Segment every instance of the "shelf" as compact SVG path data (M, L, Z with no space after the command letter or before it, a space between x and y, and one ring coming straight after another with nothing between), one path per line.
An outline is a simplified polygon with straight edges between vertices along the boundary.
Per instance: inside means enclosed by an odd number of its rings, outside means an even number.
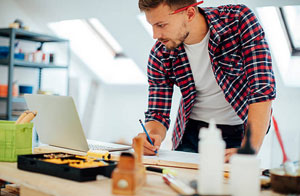
M12 100L12 102L17 103L25 103L25 98L23 97L13 97ZM7 101L7 97L0 97L0 102L2 100Z
M17 103L25 103L25 98L23 97L13 97L12 102Z
M8 68L7 72L8 76L8 80L7 85L11 88L13 83L14 77L14 67L18 67L38 69L38 89L42 88L41 87L42 79L42 69L46 68L55 69L65 69L67 72L68 70L70 59L70 49L69 40L60 38L55 36L41 34L28 31L22 29L6 28L0 28L0 37L9 38L9 51L8 57L0 59L0 66L5 66ZM14 44L16 40L23 40L27 41L38 42L42 44L46 42L48 43L52 42L53 43L57 43L57 45L61 43L67 46L66 50L67 54L67 62L63 64L59 65L51 63L45 63L29 62L24 60L16 59L14 53L10 51L15 51ZM13 103L25 103L24 97L14 97L10 96L8 97L0 97L0 101L6 103L6 114L0 115L0 119L5 120L15 120L19 117L15 115L20 113L17 111L13 111ZM67 93L68 91L69 84L68 77L68 73L67 75ZM10 90L11 96L12 94L12 88Z
M68 40L59 38L54 36L47 35L36 33L21 29L9 28L2 28L4 29L0 29L0 36L6 37L10 37L11 33L14 32L15 32L16 36L16 39L26 40L30 41L41 42L68 42Z
M20 60L14 60L14 66L17 67L21 67L38 68L60 68L64 69L68 68L68 66L64 66L52 64L48 64L42 63L31 62ZM8 64L8 59L0 59L0 65L4 65L7 66Z
M6 115L0 115L0 120L8 120ZM10 120L11 121L16 121L18 118L18 116L12 116Z

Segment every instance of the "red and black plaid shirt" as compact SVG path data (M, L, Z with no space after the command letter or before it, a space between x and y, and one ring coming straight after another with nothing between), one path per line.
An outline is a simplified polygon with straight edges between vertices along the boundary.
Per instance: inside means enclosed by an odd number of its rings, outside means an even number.
M200 12L206 17L210 31L210 35L208 47L212 68L216 81L223 91L226 99L231 105L237 114L243 121L246 125L247 121L249 104L270 100L274 100L276 94L275 89L275 80L272 68L271 58L269 48L265 38L263 30L254 14L250 9L243 5L230 5L214 8L199 8ZM146 122L155 120L161 122L168 130L170 121L169 117L170 113L173 90L173 86L176 85L180 88L182 96L172 138L174 150L178 145L181 140L195 100L196 94L196 90L194 81L189 62L183 44L179 46L174 50L168 51L162 43L156 42L150 53L148 64L148 72L149 94L148 111L145 112Z

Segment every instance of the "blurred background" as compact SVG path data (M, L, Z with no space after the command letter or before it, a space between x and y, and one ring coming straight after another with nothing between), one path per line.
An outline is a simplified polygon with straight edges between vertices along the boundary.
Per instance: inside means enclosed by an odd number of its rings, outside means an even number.
M14 40L15 68L9 72L5 55L10 45L8 34L0 32L0 64L5 66L0 66L0 118L12 120L27 107L21 95L25 93L41 93L46 94L69 95L74 98L81 121L86 134L89 139L113 142L131 143L133 137L142 131L138 119L144 119L144 113L147 109L148 88L147 84L146 69L149 52L155 42L152 38L152 28L147 24L144 14L139 12L137 0L113 0L109 1L89 0L0 0L0 28L4 29L9 27L22 28L41 35L49 35L64 39L57 42L47 42L43 45L29 39L21 40ZM200 6L211 7L227 4L244 4L251 8L255 13L263 27L272 52L273 64L277 85L277 97L273 104L273 113L277 119L288 154L293 161L299 160L300 152L300 131L298 122L300 118L300 23L300 0L254 0L250 1L240 0L207 0ZM282 163L282 155L272 126L270 131L266 138L259 154L262 161L262 167L275 167ZM180 91L175 87L172 105L171 122L167 137L161 148L171 149L171 136L180 98ZM9 80L13 83L13 90L10 103L7 98L7 85ZM50 67L40 69L41 64ZM37 66L32 68L28 64ZM31 39L37 35L32 34ZM8 77L11 72L13 77Z

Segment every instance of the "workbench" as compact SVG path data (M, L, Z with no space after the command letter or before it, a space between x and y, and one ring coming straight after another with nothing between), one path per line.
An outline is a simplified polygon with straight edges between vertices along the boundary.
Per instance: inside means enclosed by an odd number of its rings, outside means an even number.
M23 196L67 196L65 195L80 196L87 195L91 196L95 195L112 195L111 190L111 179L101 176L95 181L83 182L77 182L60 178L42 174L30 172L25 171L17 169L17 163L0 162L0 179L20 185L20 195ZM136 195L142 196L151 195L170 196L174 195L178 195L175 191L165 184L161 176L161 174L147 171L147 178L146 185L137 191ZM177 171L177 178L188 184L192 180L197 178L198 172L196 169L176 168L172 167L172 169ZM262 191L261 194L263 196L276 195L281 195L275 193L271 191ZM228 193L229 189L228 181L224 180L224 193ZM71 153L74 151L68 151L62 150L67 153ZM33 152L40 152L40 149L37 149ZM78 152L79 154L83 154L82 152Z

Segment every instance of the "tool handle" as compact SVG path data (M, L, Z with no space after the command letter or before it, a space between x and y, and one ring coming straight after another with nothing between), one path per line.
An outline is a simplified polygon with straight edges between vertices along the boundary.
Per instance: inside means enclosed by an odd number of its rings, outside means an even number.
M35 111L31 111L29 112L28 112L26 116L19 122L19 124L23 124L31 122L33 119L37 114L37 112Z
M148 166L147 165L146 170L154 172L163 173L163 169L161 168Z
M281 148L282 149L283 157L283 162L286 162L288 159L284 148L283 143L279 130L277 122L274 117L275 116L272 116L273 124L274 124L275 132Z
M30 111L27 110L21 114L15 123L16 124L20 124L20 123L23 119L28 113Z

